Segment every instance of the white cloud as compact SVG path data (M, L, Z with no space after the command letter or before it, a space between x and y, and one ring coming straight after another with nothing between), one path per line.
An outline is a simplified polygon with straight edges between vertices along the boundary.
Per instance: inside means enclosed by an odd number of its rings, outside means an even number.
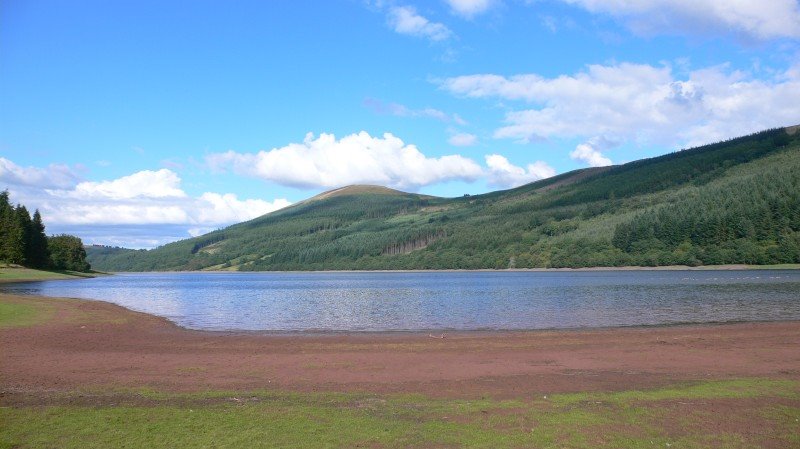
M71 187L55 188L51 185L34 185L29 182L12 182L9 189L13 199L24 204L30 209L39 209L50 232L68 232L73 230L91 238L90 243L115 244L134 247L151 246L186 237L191 234L190 229L211 229L251 219L292 204L284 199L277 199L271 202L258 199L238 199L236 195L207 192L197 197L188 196L181 188L181 180L177 174L167 169L155 171L141 171L116 179L97 182L83 181ZM29 166L28 170L36 173L47 170ZM3 166L16 166L10 161L2 159ZM159 237L167 228L170 235Z
M165 224L190 225L222 226L248 220L287 206L292 204L284 199L277 199L272 202L256 199L239 200L234 194L220 194L207 192L196 198L185 197L166 200L154 200L143 197L131 200L122 200L110 198L102 199L95 197L82 198L75 195L67 195L71 200L64 201L63 196L54 202L46 198L40 198L42 213L48 216L48 223L75 225L156 225Z
M472 160L458 155L449 155L436 158L427 157L413 145L408 145L388 132L381 137L373 137L364 131L338 139L332 134L321 134L317 139L309 132L302 143L292 143L283 147L256 153L238 153L231 151L207 156L206 161L213 169L222 171L231 170L235 173L252 176L285 185L297 187L334 188L350 184L376 184L403 189L414 189L427 185L450 180L472 181L482 176L482 168Z
M621 19L635 32L643 35L686 33L696 34L723 33L734 33L751 38L762 40L777 38L800 38L800 4L795 0L740 0L732 1L710 0L562 0L563 2L578 6L594 13L608 14Z
M457 114L450 115L443 111L434 108L412 109L404 105L396 103L387 103L375 98L367 97L362 104L377 114L387 114L400 117L413 117L432 118L444 122L454 122L462 126L467 123Z
M34 167L22 167L5 158L0 157L0 189L10 185L18 185L37 186L53 188L67 188L73 186L78 182L80 178L76 172L66 165L60 164L52 164L44 168Z
M288 206L292 203L285 199L277 199L271 202L258 199L251 199L239 200L235 194L222 194L207 192L201 195L197 200L200 206L197 210L195 222L205 224L213 224L237 222L245 221Z
M47 217L47 223L59 225L64 224L74 225L78 224L93 225L120 225L183 224L191 221L185 204L163 203L149 203L141 201L118 202L104 201L92 201L75 198L77 201L63 201L45 202L41 207L43 215Z
M466 133L460 133L452 135L448 140L448 143L453 146L462 147L471 146L476 144L478 139L474 134Z
M511 111L505 115L506 124L495 131L496 138L513 138L525 142L552 137L574 138L579 137L587 139L601 137L616 140L691 146L733 137L773 127L795 124L800 116L800 71L796 68L775 75L769 79L756 79L746 73L721 66L692 71L684 78L677 78L667 66L657 67L640 64L623 63L609 66L591 65L583 72L551 78L530 74L507 77L490 74L463 76L444 80L440 86L454 94L469 97L491 97L528 102L532 108Z
M446 1L453 11L455 13L466 18L470 18L483 13L492 7L496 3L495 0L446 0Z
M525 168L513 165L503 156L496 154L486 155L485 159L489 170L488 176L490 185L498 187L514 187L550 177L556 174L555 170L543 161L536 161Z
M575 150L570 153L570 158L574 160L583 161L591 167L600 167L612 165L612 161L603 155L600 151L596 149L589 143L582 143L577 146Z
M140 197L151 198L185 197L186 195L180 188L180 179L176 173L166 168L156 171L145 170L110 181L94 182L81 182L72 190L55 191L55 195L63 195L86 199L94 198L127 199Z
M110 181L80 183L73 189L60 190L44 189L43 213L48 212L53 223L74 224L175 224L198 225L224 225L251 219L289 205L288 200L280 199L270 202L258 199L239 200L236 195L207 192L196 198L189 197L180 187L181 181L177 174L167 169L155 171L142 171Z
M395 31L399 33L428 39L432 41L443 41L451 38L453 34L451 30L441 23L432 22L423 16L417 13L416 8L409 6L401 6L399 7L392 7L389 11L388 18L389 24Z

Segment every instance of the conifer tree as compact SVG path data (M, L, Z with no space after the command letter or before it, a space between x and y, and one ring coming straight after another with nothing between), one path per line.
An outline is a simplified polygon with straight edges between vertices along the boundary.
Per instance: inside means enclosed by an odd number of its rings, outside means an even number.
M27 260L31 267L36 268L46 268L50 262L50 256L48 248L47 239L45 232L45 227L38 208L34 213L29 236Z
M28 257L30 253L29 247L32 228L32 220L27 208L19 203L15 209L15 215L19 231L20 238L15 250L15 254L17 258L15 262L22 265L30 266Z
M25 221L21 218L22 212L18 212L18 208L10 207L3 212L2 225L5 230L4 235L3 247L0 251L7 262L21 265L25 263Z
M12 206L9 199L9 191L0 192L0 261L13 264L17 264L33 268L46 268L50 267L78 271L90 271L90 265L85 261L86 256L82 241L78 237L66 235L56 236L48 239L45 233L45 226L39 211L35 211L32 218L25 205Z
M0 261L8 261L9 259L8 243L12 233L13 209L10 203L8 190L4 190L3 192L0 192Z

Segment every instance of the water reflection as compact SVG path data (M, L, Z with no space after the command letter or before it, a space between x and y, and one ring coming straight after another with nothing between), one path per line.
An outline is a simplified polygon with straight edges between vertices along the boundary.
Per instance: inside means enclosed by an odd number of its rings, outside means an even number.
M76 281L52 281L1 286L1 291L106 300L135 310L163 316L183 326L201 329L298 331L302 330L351 331L456 329L537 329L645 325L685 323L800 319L800 270L761 270L757 271L698 271L694 272L644 271L612 272L449 272L405 273L139 273Z

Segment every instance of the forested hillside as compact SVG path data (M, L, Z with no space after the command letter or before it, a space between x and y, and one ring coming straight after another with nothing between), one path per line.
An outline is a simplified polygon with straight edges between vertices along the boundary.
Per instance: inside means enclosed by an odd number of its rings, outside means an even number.
M800 133L774 129L727 141L613 167L579 170L509 190L450 199L405 193L379 187L355 186L328 192L285 209L196 238L180 241L149 251L89 247L89 260L101 270L274 270L508 268L612 266L800 263Z

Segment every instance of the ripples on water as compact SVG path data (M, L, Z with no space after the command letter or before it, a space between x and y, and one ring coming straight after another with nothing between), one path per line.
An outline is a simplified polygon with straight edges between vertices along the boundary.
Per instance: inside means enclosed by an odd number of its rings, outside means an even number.
M441 272L229 273L135 273L83 280L55 281L0 286L6 292L106 300L131 309L162 316L188 328L215 330L336 331L534 329L651 325L686 323L792 320L800 319L800 270L741 271L596 271L574 272Z

